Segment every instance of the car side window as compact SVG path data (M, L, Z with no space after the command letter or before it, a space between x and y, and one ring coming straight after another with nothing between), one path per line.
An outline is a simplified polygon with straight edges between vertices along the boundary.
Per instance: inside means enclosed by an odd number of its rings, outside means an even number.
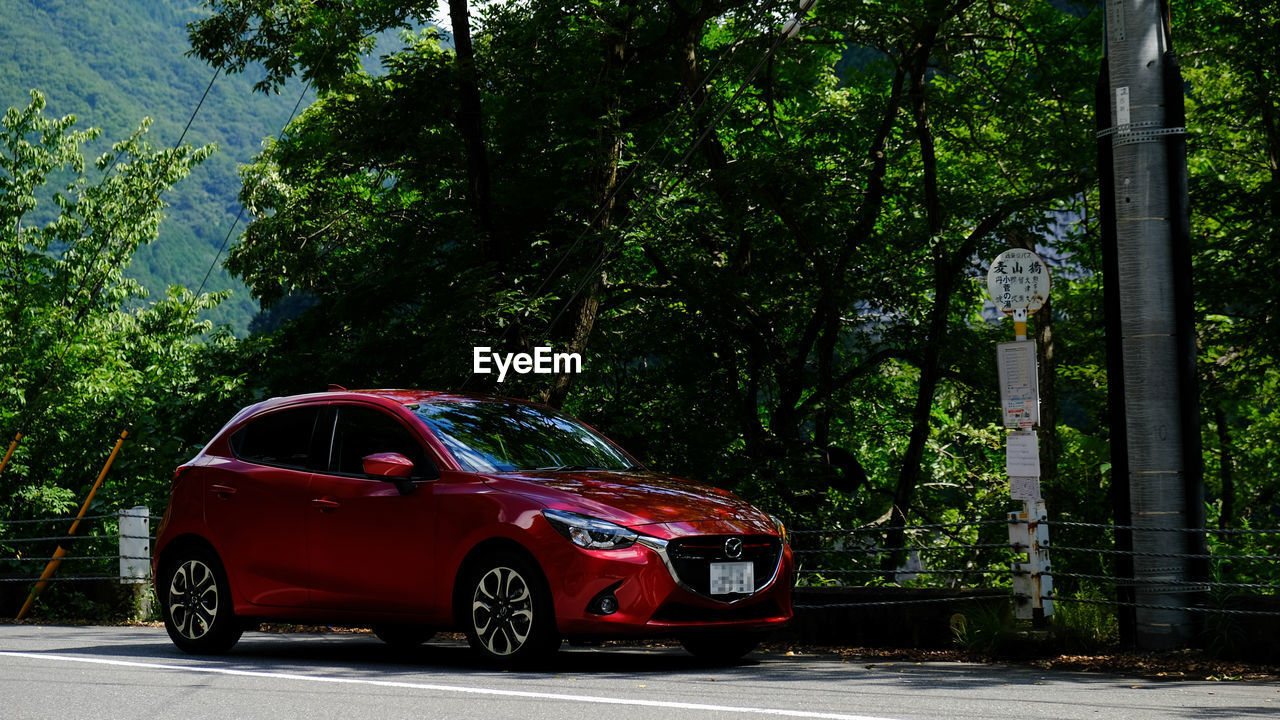
M308 470L320 469L324 461L313 449L317 446L313 441L320 413L320 407L310 406L283 410L267 414L252 420L231 437L231 447L236 457L249 462L275 466Z
M345 405L338 408L337 424L334 431L330 462L330 467L333 472L356 475L364 475L362 460L366 456L377 453L400 453L414 463L413 477L423 477L434 466L419 441L402 425L387 413L371 408Z

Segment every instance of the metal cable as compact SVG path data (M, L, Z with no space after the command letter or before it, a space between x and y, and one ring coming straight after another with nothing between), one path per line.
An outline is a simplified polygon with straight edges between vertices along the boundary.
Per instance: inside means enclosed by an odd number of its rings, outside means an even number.
M120 535L60 535L56 536L25 538L0 539L0 543L9 544L16 544L32 542L57 541L74 541L94 539L107 540L118 539Z
M1175 553L1162 553L1139 551L1114 550L1097 548L1089 548L1056 545L1052 546L1042 546L1040 550L1051 551L1096 553L1110 555L1125 555L1139 557L1153 557L1199 559L1242 560L1260 560L1271 561L1280 560L1280 555L1203 554Z
M1056 572L1047 573L1056 578L1069 578L1095 580L1127 586L1146 585L1176 585L1203 588L1267 589L1280 590L1280 584L1252 583L1236 583L1209 581L1165 580L1142 578L1129 578L1082 573Z
M200 285L194 294L197 298L201 294L222 254L225 250L235 229L244 215L245 208L242 203L240 208L208 268ZM285 138L284 133L296 115L307 92L311 87L309 80L304 86L293 109L277 134L283 142Z
M991 594L989 595L939 598L927 598L891 601L853 602L822 604L794 604L793 609L835 609L884 606L948 603L1012 598L1007 594Z
M49 518L14 520L0 520L0 526L12 525L35 524L48 524L60 522L70 522L77 519L73 516L69 517ZM119 517L114 513L110 514L88 515L80 519L84 521Z
M99 575L97 576L77 576L65 577L55 576L43 579L46 582L88 581L109 580L117 580L121 578L117 575ZM41 577L22 577L18 578L0 577L0 582L9 583L23 582L24 583L32 583L41 581Z
M969 570L957 569L934 569L900 570L862 569L827 570L817 569L798 569L797 574L821 574L830 575L853 574L884 575L889 573L900 574L913 574L920 575L933 574L937 575L948 574L960 575L969 574L1012 574L1014 570L1006 568L1007 569L973 569Z
M115 560L119 559L130 560L143 560L150 561L152 556L132 556L114 554L110 555L99 555L65 556L58 558L47 557L39 558L0 558L0 563L7 562L49 562L55 560L63 562L90 560Z
M1072 521L1056 521L1042 520L1041 523L1053 527L1075 527L1137 531L1220 534L1280 534L1280 529L1251 529L1229 528L1221 529L1205 528L1150 527L1127 525L1118 525Z
M1005 526L1011 523L1007 520L980 520L975 522L939 523L904 526L903 530L908 532L918 530L964 528L1001 525ZM882 526L866 526L857 528L833 530L788 530L788 535L807 535L880 534L890 528Z
M900 552L923 551L970 550L995 549L1011 549L1010 543L992 543L965 545L931 546L891 548L860 548L817 550L793 550L794 554L800 555L823 554L886 554Z
M1254 610L1242 610L1222 608L1212 608L1200 606L1172 606L1108 600L1043 596L1041 600L1049 600L1055 602L1069 602L1101 605L1133 607L1147 609L1185 611L1204 613L1249 616L1280 616L1280 611Z

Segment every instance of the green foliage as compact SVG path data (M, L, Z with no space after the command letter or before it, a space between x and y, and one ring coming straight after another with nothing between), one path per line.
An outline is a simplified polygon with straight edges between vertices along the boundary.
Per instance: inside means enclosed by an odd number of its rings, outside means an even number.
M971 609L953 616L950 625L955 641L969 652L980 654L986 654L996 652L1007 646L1010 641L1015 625L1013 610L1009 602L991 602L989 603L976 603Z
M1060 600L1055 603L1052 618L1052 626L1056 640L1061 644L1063 650L1073 652L1088 652L1116 646L1119 641L1119 630L1116 608L1105 603L1114 599L1101 588L1091 585L1082 588L1070 596L1059 595Z
M1190 182L1193 208L1192 236L1195 266L1206 472L1210 521L1225 527L1277 527L1280 523L1280 458L1274 450L1280 439L1280 413L1271 399L1280 388L1277 352L1280 347L1280 293L1274 269L1280 260L1280 85L1280 19L1269 5L1227 0L1177 6L1184 74L1188 86L1187 101ZM1242 566L1233 571L1249 574Z
M11 0L0 15L0 108L26 104L28 91L36 87L47 97L50 114L75 114L82 125L101 127L106 138L126 137L144 115L156 118L151 133L156 145L174 145L210 81L212 70L198 58L187 57L186 24L200 17L197 4L172 0L81 0L74 2ZM141 246L126 272L154 296L162 297L170 284L198 288L237 215L238 167L260 149L263 136L278 133L303 88L297 81L281 89L281 96L262 97L250 91L260 73L218 78L185 137L193 145L216 144L220 151L208 159L193 177L173 189L157 243ZM234 291L223 303L203 311L202 317L244 333L257 308L243 285L217 266L204 289ZM101 138L86 145L87 157L110 151L108 142ZM70 173L55 173L53 187L70 180ZM46 204L47 214L36 211L40 222L50 219L53 206Z
M148 122L89 165L81 150L99 131L76 131L76 117L45 118L43 95L33 91L29 105L6 111L0 136L0 300L0 375L8 380L0 402L0 424L7 436L18 431L26 435L0 480L0 517L31 517L67 512L83 497L120 431L129 426L133 434L97 502L108 507L157 502L173 466L201 437L172 444L193 404L218 393L218 375L199 376L195 368L206 351L200 337L210 331L210 323L198 319L199 312L214 307L227 293L200 295L173 286L164 297L143 304L144 290L124 273L138 247L155 240L165 204L161 194L212 153L211 147L156 150L147 143ZM51 178L58 173L71 178L50 189Z
M563 402L654 465L737 488L808 527L851 528L883 518L904 486L915 518L944 521L988 517L1004 506L990 344L1008 333L980 315L985 296L976 260L1048 229L1047 211L1077 202L1093 179L1088 132L1095 49L1099 13L1072 15L1047 4L900 3L823 5L800 42L787 43L759 77L747 76L772 43L776 28L745 2L697 12L669 4L493 3L473 7L475 87L482 111L483 157L475 154L457 97L473 82L456 52L432 32L409 35L379 77L360 72L349 60L365 37L416 20L422 9L370 1L339 7L283 1L213 3L214 16L192 28L196 53L234 72L262 62L269 86L299 72L325 88L318 101L244 171L243 201L255 218L228 261L266 306L301 311L247 351L269 345L258 379L269 393L342 385L424 385L558 399L541 379L520 378L496 388L491 377L468 377L473 344L510 349L585 341L586 371ZM478 167L488 167L488 205L473 192ZM578 320L587 301L599 303L591 321ZM721 106L729 109L711 133L708 121ZM612 193L612 210L597 214L599 201Z
M985 261L1009 246L1047 246L1056 270L1053 302L1034 329L1052 334L1054 432L1041 433L1052 462L1043 489L1054 517L1105 523L1112 507L1092 108L1103 16L1096 3L915 0L820 3L800 37L770 55L781 16L741 0L710 4L517 1L449 5L471 28L470 46L423 27L435 3L211 0L189 31L193 54L268 93L299 77L320 88L319 99L242 169L240 200L252 218L227 262L267 309L246 341L214 333L202 349L192 343L202 299L174 292L144 310L135 285L115 275L84 323L73 323L58 303L70 287L57 263L96 263L75 245L95 211L73 149L93 140L62 124L13 165L33 174L12 184L44 229L24 235L22 270L13 275L9 364L19 381L4 390L0 419L11 422L35 373L58 366L55 386L78 401L43 410L63 435L16 459L10 502L64 509L76 494L56 468L93 466L124 416L138 417L139 437L121 457L111 496L154 500L164 489L156 458L182 457L238 406L262 395L344 386L414 386L497 392L560 403L616 438L650 465L735 488L801 527L828 531L796 542L848 551L853 532L906 520L955 524L1000 516L1008 506L992 347L1010 331L988 313L983 281ZM1274 279L1280 207L1279 21L1258 5L1220 0L1174 6L1189 90L1190 165L1211 520L1276 526L1280 413L1267 399L1280 391ZM583 351L586 371L578 378L470 376L473 345L514 352L543 344ZM1001 543L1003 526L865 539L865 549ZM1110 638L1108 614L1062 603L1063 632L1085 645ZM1006 562L998 551L926 556L934 569L978 568ZM146 262L158 273L201 263L180 244L158 244ZM155 231L156 214L130 218L114 268ZM840 553L824 570L886 570L896 562ZM376 74L363 69L376 37L405 30ZM1113 557L1064 557L1060 569L1106 576ZM48 176L80 189L58 197L18 192ZM913 584L977 583L967 575L928 574L928 565ZM103 187L136 193L133 186L114 167ZM1108 546L1110 535L1082 529L1079 545ZM825 574L813 582L861 582L870 576ZM151 14L186 18L187 9L160 3ZM201 220L178 231L209 243ZM1097 590L1062 581L1066 597ZM248 114L218 121L245 131ZM972 624L997 629L1006 621L995 616ZM100 8L111 25L125 10ZM1230 579L1257 576L1231 566Z

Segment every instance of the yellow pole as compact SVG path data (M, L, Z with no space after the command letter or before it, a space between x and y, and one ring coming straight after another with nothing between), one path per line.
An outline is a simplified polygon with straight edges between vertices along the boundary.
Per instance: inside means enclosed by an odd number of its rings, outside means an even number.
M69 537L74 535L81 520L85 515L95 495L116 457L129 431L125 430L121 434L91 489L68 533ZM50 578L60 566L62 557L66 555L66 550L60 545L55 551L40 579L30 593L23 606L15 618L19 620L24 618L31 608L35 599L46 587Z
M1 474L7 465L17 446L23 436L21 433L17 433L10 445L2 460L0 460L0 472Z

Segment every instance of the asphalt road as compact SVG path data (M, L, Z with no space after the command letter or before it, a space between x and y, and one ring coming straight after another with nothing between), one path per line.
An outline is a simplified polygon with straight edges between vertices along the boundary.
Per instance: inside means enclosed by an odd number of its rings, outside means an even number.
M368 634L247 634L230 655L214 658L189 657L176 650L159 628L71 627L0 625L0 717L6 720L163 718L392 720L396 718L578 720L720 720L771 717L846 720L950 718L1125 718L1280 718L1280 684L1228 682L1156 682L1101 675L958 663L867 663L823 656L795 656L757 652L741 665L725 668L703 668L677 648L567 648L539 671L503 672L484 669L461 642L433 642L411 653L397 655Z

